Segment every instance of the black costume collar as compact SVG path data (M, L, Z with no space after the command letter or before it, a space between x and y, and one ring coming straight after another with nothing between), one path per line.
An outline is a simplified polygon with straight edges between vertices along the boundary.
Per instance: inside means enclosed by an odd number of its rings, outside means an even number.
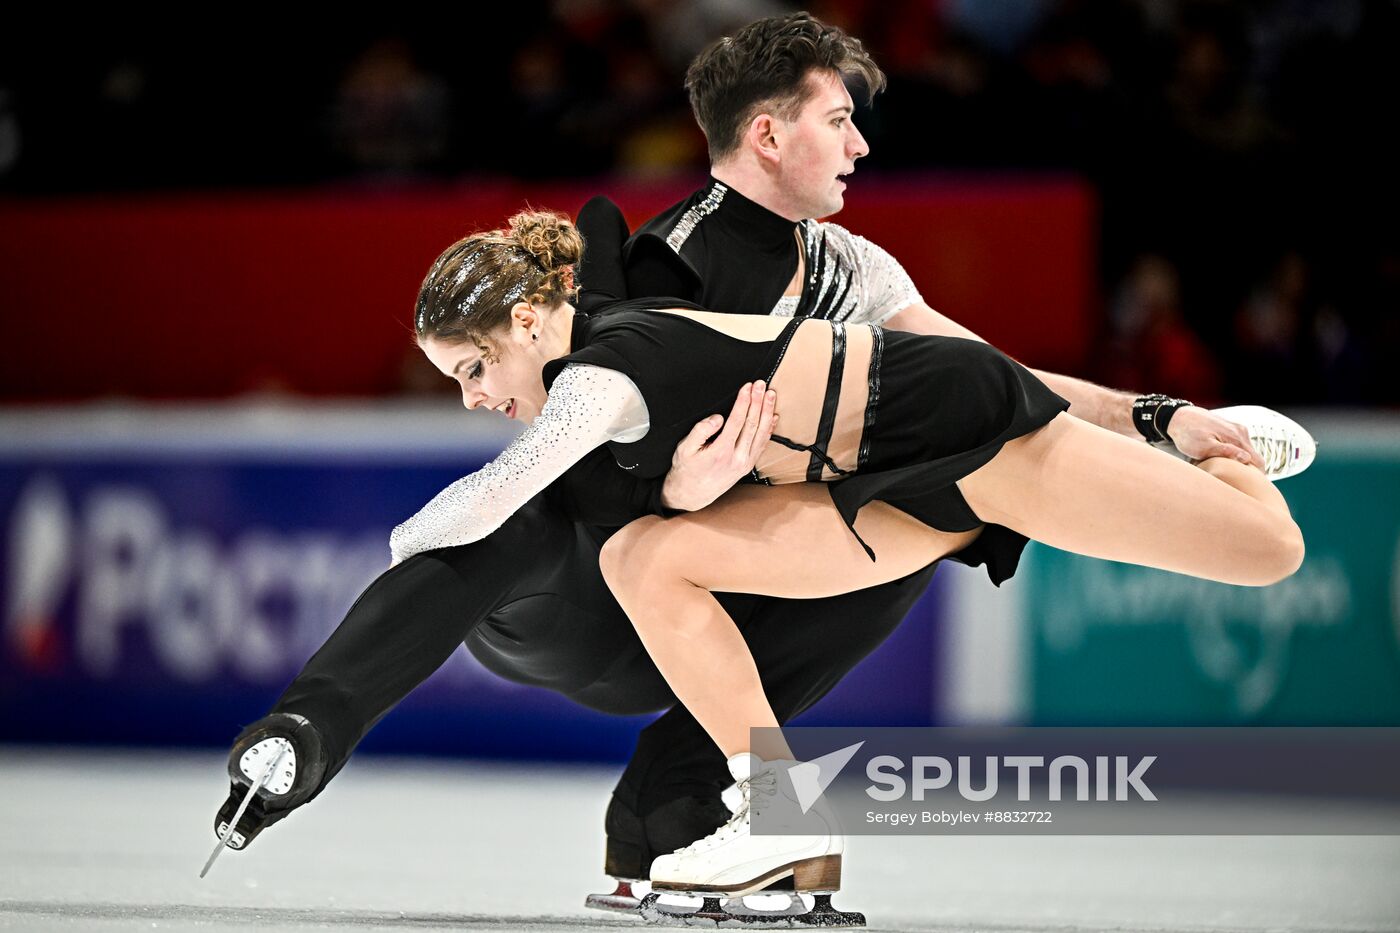
M587 344L587 334L589 326L589 314L575 308L571 324L571 332L568 353L573 353Z
M711 176L705 191L713 191L717 185L727 190L715 213L728 226L732 226L735 236L758 249L790 251L793 247L793 239L798 223L785 218L749 199L731 186L718 180Z

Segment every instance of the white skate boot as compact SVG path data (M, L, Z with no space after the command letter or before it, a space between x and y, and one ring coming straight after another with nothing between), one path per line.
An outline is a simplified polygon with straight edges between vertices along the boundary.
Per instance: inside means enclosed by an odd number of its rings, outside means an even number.
M839 889L844 838L829 805L820 797L805 808L800 804L787 772L797 761L766 761L745 752L729 759L728 766L735 779L740 798L732 819L709 836L673 853L657 857L651 865L651 892L639 908L644 918L655 922L700 920L770 926L864 926L863 914L838 912L830 906L830 896ZM780 880L790 878L793 892L780 909L753 909L742 899ZM678 904L675 895L699 896L704 902L699 906ZM753 815L761 812L762 833L753 833ZM789 825L794 831L782 836L771 832Z
M1264 460L1266 477L1275 482L1299 474L1309 467L1316 456L1316 443L1310 434L1293 420L1266 407L1242 405L1212 410L1214 414L1245 427L1255 448Z
M1244 427L1256 449L1265 462L1264 472L1267 478L1275 482L1301 473L1312 463L1316 453L1316 443L1309 433L1296 422L1277 412L1264 406L1242 405L1210 410L1215 414ZM1170 440L1151 444L1156 448L1191 463L1198 462L1180 451Z

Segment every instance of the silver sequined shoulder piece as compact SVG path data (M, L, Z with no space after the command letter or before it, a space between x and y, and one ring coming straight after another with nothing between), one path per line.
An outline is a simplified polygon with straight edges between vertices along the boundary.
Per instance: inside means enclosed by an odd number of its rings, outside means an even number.
M920 294L905 270L887 251L865 238L851 233L840 225L807 220L798 224L807 260L802 299L812 316L832 320L879 324L902 309L921 300ZM772 313L782 314L785 307L781 299Z
M770 315L781 317L792 317L797 313L801 298L800 294L799 295L784 296L779 299L772 310Z
M556 378L540 416L496 458L478 471L447 486L410 519L394 529L389 543L394 564L424 551L473 543L495 531L513 514L590 451L608 441L636 441L646 434L649 427L647 408L638 387L625 374L598 366L569 364Z

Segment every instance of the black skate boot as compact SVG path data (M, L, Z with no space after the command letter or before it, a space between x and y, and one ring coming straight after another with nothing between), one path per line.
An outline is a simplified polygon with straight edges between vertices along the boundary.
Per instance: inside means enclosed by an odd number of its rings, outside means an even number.
M229 796L219 809L214 824L216 837L223 837L253 785L267 773L270 762L277 761L277 766L258 789L229 834L227 847L245 849L262 830L278 821L312 797L318 789L326 770L327 759L319 731L301 715L274 712L244 729L232 746L228 762L231 784Z

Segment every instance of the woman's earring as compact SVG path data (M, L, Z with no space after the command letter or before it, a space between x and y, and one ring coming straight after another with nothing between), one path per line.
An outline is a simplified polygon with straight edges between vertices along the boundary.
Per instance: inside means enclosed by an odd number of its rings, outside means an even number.
M538 334L536 333L532 333L532 341L534 341L538 339Z

